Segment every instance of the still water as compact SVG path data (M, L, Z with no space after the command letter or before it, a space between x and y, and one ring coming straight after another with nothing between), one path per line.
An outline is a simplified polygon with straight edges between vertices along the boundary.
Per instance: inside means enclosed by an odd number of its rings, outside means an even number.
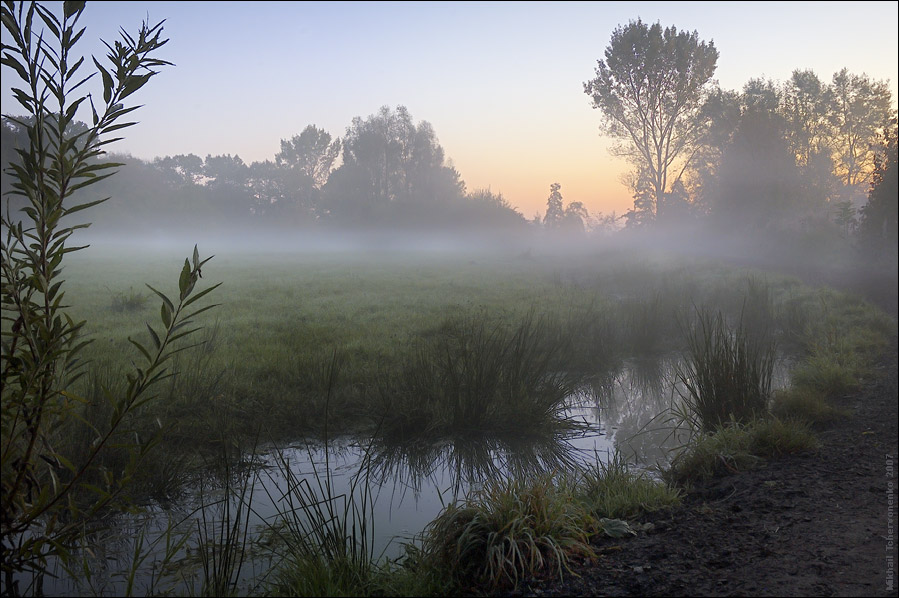
M495 439L444 439L427 445L393 446L346 437L332 439L326 444L301 442L284 447L267 447L246 458L252 465L230 479L238 495L227 498L221 492L221 480L200 482L177 505L151 505L144 514L115 517L101 537L92 538L92 549L83 552L84 564L77 573L51 568L58 578L44 578L43 592L53 595L123 595L127 590L140 595L169 591L178 594L199 593L203 581L199 545L203 540L220 539L233 532L240 539L262 539L283 521L305 522L301 501L341 518L355 507L369 524L366 531L371 554L377 558L400 558L404 550L449 503L461 499L488 480L507 475L574 472L578 467L606 460L617 450L635 467L650 472L668 462L674 450L686 441L686 432L678 427L672 413L681 400L682 390L676 381L677 358L664 357L626 363L616 376L583 389L570 400L566 416L580 423L579 432L540 441ZM241 594L263 591L267 573L278 560L269 553L264 556L245 554L238 585ZM128 574L137 548L147 553L133 577ZM777 368L774 387L782 387L786 380L786 367ZM223 519L238 523L236 528L221 525ZM189 539L180 547L173 544L181 536Z

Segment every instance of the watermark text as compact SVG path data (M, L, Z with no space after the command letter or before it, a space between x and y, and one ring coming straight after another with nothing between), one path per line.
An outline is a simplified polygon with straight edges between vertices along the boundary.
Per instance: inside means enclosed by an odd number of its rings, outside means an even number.
M895 589L895 560L896 556L895 517L895 469L896 459L895 455L887 454L885 458L885 473L887 480L886 494L887 512L887 523L885 539L886 541L885 554L885 583L886 589L891 591Z

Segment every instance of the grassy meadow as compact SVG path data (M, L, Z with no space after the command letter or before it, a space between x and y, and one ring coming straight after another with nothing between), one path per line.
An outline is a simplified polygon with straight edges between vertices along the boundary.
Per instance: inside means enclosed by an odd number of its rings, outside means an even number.
M178 354L170 369L178 374L161 386L151 415L135 425L163 426L167 446L188 454L216 444L220 438L292 439L322 433L326 422L331 434L378 428L402 440L417 430L431 438L462 433L501 433L513 413L523 421L507 427L525 435L552 426L556 405L581 384L615 375L626 359L645 358L689 349L693 323L714 312L732 327L760 335L798 363L795 375L825 395L835 385L848 386L867 354L879 350L894 322L860 300L831 291L806 287L797 279L699 261L620 253L575 256L481 255L454 253L221 253L204 268L202 284L223 283L205 301L219 305L195 322L204 329L191 339L203 343ZM184 257L168 252L131 252L100 246L72 255L66 267L66 299L73 317L86 319L92 342L83 355L89 362L81 391L101 410L100 387L121 384L124 370L137 355L127 338L147 341L146 323L158 321L158 301L145 284L168 293ZM485 401L505 405L487 413ZM522 413L527 408L544 415Z

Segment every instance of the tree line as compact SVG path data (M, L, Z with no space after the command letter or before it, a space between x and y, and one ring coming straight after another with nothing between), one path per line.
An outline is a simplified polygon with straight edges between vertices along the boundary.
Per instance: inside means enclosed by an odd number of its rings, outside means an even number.
M528 226L526 219L500 194L484 188L468 191L458 171L448 162L432 126L426 121L415 123L409 111L403 106L392 109L386 106L367 118L355 117L343 138L333 138L327 131L310 124L300 133L282 141L275 159L247 164L237 155L208 155L182 154L145 161L119 154L108 158L127 165L117 176L90 187L91 194L113 198L100 208L97 223L101 228L140 227L145 223L187 229L201 222L206 226L255 225L300 229L316 226L352 228L393 227L459 229L485 228L520 229ZM15 159L14 150L28 143L23 127L5 116L2 126L4 162Z
M887 83L841 69L827 83L811 70L795 70L787 82L757 78L749 80L740 91L722 90L713 78L719 55L714 43L700 40L698 34L636 20L615 29L603 59L597 62L596 77L583 84L593 107L601 112L601 131L617 141L612 153L628 160L633 167L628 181L635 203L624 217L628 228L657 228L700 222L708 229L723 232L790 234L821 230L851 235L862 222L859 231L868 236L876 229L884 234L896 228L895 190L892 210L864 208L873 184L889 184L884 174L895 160L897 123L892 95Z

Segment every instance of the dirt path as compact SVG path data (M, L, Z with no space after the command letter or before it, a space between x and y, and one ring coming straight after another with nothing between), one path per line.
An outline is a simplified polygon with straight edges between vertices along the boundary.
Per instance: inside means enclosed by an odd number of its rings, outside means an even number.
M592 563L581 563L575 568L580 577L567 576L565 580L531 580L520 586L517 595L625 596L629 595L896 596L888 581L889 557L895 567L896 514L888 515L888 484L892 483L892 497L896 500L897 434L897 354L895 343L860 391L838 401L854 415L817 433L823 446L820 452L771 460L765 468L720 478L687 495L681 508L645 519L656 527L649 532L625 541L600 540L595 544L601 556ZM888 546L889 527L893 535L893 546Z

